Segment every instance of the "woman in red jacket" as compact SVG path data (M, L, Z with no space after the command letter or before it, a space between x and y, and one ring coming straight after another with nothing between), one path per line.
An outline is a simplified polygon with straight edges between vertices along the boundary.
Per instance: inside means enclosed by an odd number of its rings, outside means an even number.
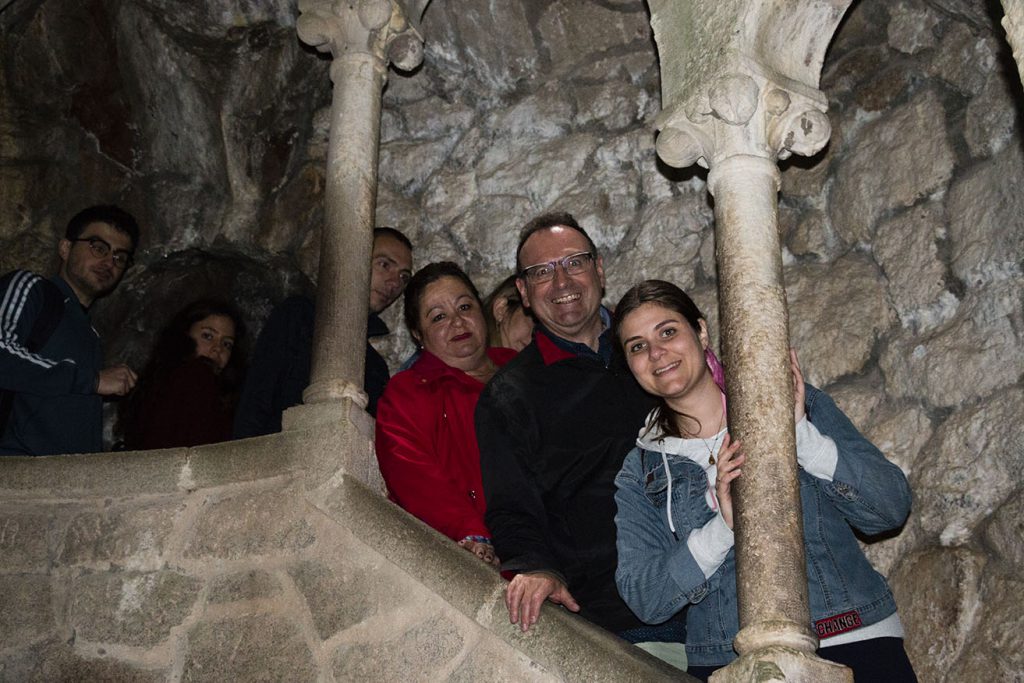
M405 324L422 351L414 365L390 380L379 403L376 424L376 451L381 472L394 502L489 564L498 565L488 531L483 520L486 508L482 489L479 455L474 425L475 403L488 380L516 354L513 350L487 347L487 328L478 291L465 273L453 262L440 262L425 266L412 277L404 293Z

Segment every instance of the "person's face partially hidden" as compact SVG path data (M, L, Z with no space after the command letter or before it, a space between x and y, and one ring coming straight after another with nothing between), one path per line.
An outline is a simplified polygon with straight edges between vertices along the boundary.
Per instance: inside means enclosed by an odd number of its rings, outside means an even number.
M188 333L196 345L196 356L211 359L218 373L224 369L230 360L235 342L235 323L230 317L214 314L192 324Z
M412 257L409 248L391 234L380 234L374 241L371 268L371 280L369 298L369 310L373 313L380 313L392 304L402 293L411 276Z
M518 307L510 313L506 313L498 325L501 341L501 346L519 351L526 347L531 342L534 328L534 320L523 307Z

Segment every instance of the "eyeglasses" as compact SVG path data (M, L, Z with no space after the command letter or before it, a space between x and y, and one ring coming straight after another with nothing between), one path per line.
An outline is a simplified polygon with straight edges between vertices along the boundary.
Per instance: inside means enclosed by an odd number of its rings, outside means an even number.
M579 275L588 269L594 258L593 254L589 252L582 252L566 256L560 259L527 267L520 272L520 277L535 285L547 282L554 278L557 265L561 267L567 276Z
M93 255L98 258L104 258L111 254L113 247L108 242L97 236L78 238L70 240L72 242L87 242ZM115 266L122 269L126 268L133 264L134 258L132 253L124 250L113 251L111 258Z

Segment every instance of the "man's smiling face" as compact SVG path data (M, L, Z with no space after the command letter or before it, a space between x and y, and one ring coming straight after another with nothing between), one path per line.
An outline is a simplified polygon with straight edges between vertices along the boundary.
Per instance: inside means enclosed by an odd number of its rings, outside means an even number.
M602 262L599 257L578 274L569 276L561 265L555 266L553 278L547 282L535 283L528 278L516 279L525 306L531 309L539 321L551 332L568 340L591 345L601 333L600 305L605 281ZM592 251L585 236L575 229L563 226L556 226L533 233L524 244L519 255L523 268L559 260L567 256Z

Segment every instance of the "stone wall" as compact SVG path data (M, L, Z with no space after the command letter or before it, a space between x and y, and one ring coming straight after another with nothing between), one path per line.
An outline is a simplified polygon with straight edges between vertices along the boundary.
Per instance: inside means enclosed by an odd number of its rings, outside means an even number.
M793 159L784 167L781 214L792 337L811 381L828 389L861 428L910 475L916 502L906 529L891 539L872 539L868 554L895 587L912 657L923 680L1006 680L1024 673L1024 639L1019 632L1024 546L1019 519L1024 453L1024 313L1021 88L998 22L998 3L957 0L861 0L848 12L826 60L821 86L829 98L834 137L815 159ZM233 249L254 260L286 259L310 276L315 274L330 91L325 62L294 40L294 4L208 2L186 11L157 0L25 2L12 3L3 13L3 76L0 87L0 266L45 266L60 225L75 208L96 198L121 200L141 214L148 228L139 276L166 253L187 247ZM515 0L436 2L425 14L426 64L412 76L392 73L385 96L378 222L397 225L414 237L417 264L447 258L462 261L484 291L512 269L517 226L548 207L570 210L590 229L606 260L609 304L641 277L663 277L690 289L717 331L713 222L703 172L666 170L653 155L652 122L660 107L656 54L641 0ZM393 364L411 352L408 337L401 329L382 345ZM386 315L399 328L400 305ZM104 328L116 338L116 320Z
M275 436L200 448L55 458L5 458L0 465L0 592L5 597L0 619L0 681L345 681L618 680L669 680L675 670L576 617L552 609L528 636L506 621L502 580L495 572L361 483L372 456L365 413L360 434L352 427L310 427Z

